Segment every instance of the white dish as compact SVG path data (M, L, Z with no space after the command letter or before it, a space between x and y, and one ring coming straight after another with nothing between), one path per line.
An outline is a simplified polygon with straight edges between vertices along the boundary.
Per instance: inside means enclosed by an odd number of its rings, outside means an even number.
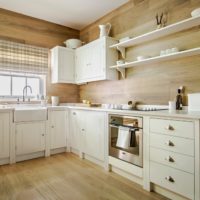
M67 46L66 47L73 49L75 49L81 46L82 46L82 41L78 39L69 39L67 40L63 43Z
M138 55L137 60L140 61L150 58L150 56L139 56Z
M191 12L191 16L194 17L200 16L200 8L198 8L196 9Z

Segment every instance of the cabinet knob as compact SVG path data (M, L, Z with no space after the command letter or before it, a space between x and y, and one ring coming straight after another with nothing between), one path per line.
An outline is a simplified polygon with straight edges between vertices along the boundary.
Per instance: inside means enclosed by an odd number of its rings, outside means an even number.
M167 125L169 126L165 127L166 130L173 131L174 129L171 125Z
M166 141L165 143L166 145L171 147L175 146L174 143L169 140L170 141Z
M165 180L170 181L168 182L174 183L175 181L171 176L167 176L166 178L165 176Z
M45 136L45 134L42 134L42 136Z
M76 112L73 112L73 115L76 115Z
M82 129L80 130L85 131L85 129Z
M54 128L53 124L51 127L52 128Z
M166 157L165 160L169 162L174 163L176 161L170 156Z

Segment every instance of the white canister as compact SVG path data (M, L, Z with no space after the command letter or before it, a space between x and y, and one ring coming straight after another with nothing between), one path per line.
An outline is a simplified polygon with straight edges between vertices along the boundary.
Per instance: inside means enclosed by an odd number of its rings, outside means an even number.
M59 97L57 96L53 96L51 97L52 105L53 106L58 106L59 104Z
M174 101L169 101L169 110L172 111L176 110L176 102Z

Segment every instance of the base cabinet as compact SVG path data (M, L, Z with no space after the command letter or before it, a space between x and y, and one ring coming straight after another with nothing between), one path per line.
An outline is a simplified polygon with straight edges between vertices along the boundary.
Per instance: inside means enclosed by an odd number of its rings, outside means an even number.
M9 149L10 145L9 139L10 141L10 114L8 113L0 113L0 159L8 158L9 156L9 151L10 153Z
M103 161L104 161L105 155L104 150L105 152L105 141L104 143L105 137L105 113L103 112L90 111L72 110L70 116L70 126L71 124L70 133L70 147L77 150L82 153L86 154L98 160Z
M28 123L24 123L16 124L16 131L15 129L16 136L16 155L22 155L34 153L42 151L46 150L45 149L45 143L46 127L46 123L44 122L32 122Z
M67 111L60 110L58 111L49 111L50 125L50 130L49 128L50 136L50 149L55 149L65 147L67 146L67 126L68 118Z

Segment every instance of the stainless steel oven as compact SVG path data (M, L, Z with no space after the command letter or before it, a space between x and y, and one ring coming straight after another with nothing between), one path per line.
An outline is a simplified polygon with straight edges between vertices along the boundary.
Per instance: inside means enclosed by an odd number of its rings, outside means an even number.
M111 156L130 163L136 165L140 167L143 167L143 118L141 117L126 116L118 115L110 115L109 118L109 156Z

